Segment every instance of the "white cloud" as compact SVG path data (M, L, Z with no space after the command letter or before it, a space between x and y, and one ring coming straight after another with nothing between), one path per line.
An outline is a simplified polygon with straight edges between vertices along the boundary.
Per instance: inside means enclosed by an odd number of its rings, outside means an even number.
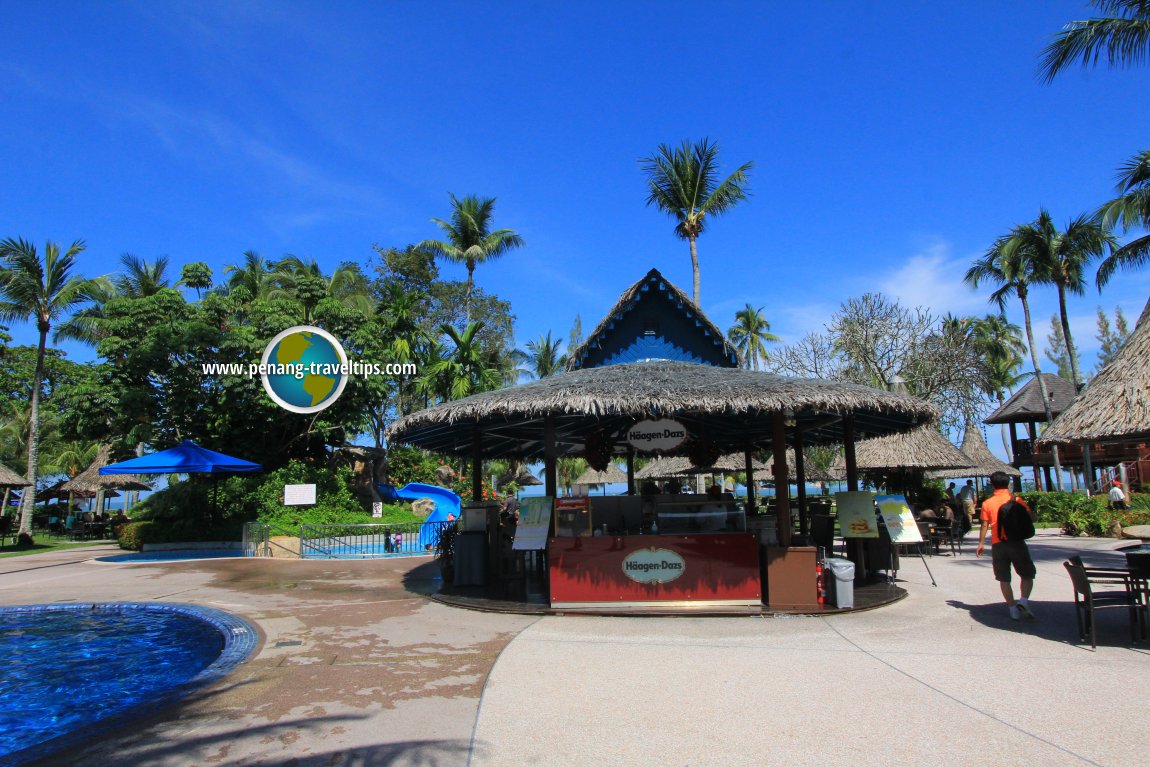
M973 290L963 282L963 278L972 261L969 257L957 258L952 255L949 243L939 240L912 255L900 266L880 277L876 289L887 296L896 299L906 307L923 307L938 315L949 313L957 315L982 314L989 310L985 292Z

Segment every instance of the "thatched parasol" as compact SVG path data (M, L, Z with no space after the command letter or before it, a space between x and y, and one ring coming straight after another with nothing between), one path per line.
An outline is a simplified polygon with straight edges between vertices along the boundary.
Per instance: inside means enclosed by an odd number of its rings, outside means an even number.
M1037 423L1046 422L1046 412L1037 378L1031 377L1027 383L1016 391L998 408L982 422L986 424ZM1052 373L1042 373L1042 378L1047 390L1052 414L1056 416L1068 407L1075 398L1076 392L1072 382Z
M108 464L111 454L111 445L101 445L93 462L81 473L59 486L62 493L77 492L97 493L102 490L110 490L115 489L152 491L151 485L140 481L137 475L100 475L99 469Z
M948 441L934 424L928 424L910 431L861 441L855 447L857 469L866 471L909 470L971 469L973 465L971 460ZM845 476L845 459L840 457L831 468L833 474Z
M928 472L926 477L934 479L945 479L976 476L983 477L1000 471L1010 476L1018 477L1022 475L1021 471L998 459L989 449L978 426L972 422L967 422L961 452L973 462L973 467L964 469L960 468L945 469Z
M24 478L0 463L0 487L14 488L15 487L25 487L31 484Z
M519 472L512 481L520 487L535 486L541 485L544 483L532 474L525 466Z
M575 480L572 484L577 485L596 485L622 483L627 482L627 475L614 464L609 464L607 468L603 471L599 471L589 468Z
M61 480L43 491L37 493L37 501L43 500L66 499L69 495L68 491L62 489L64 484L69 480ZM71 494L74 499L87 500L95 497L96 492L80 491L72 491Z
M605 432L616 437L638 420L671 416L685 425L692 434L704 434L721 450L769 447L776 414L787 413L809 444L844 441L843 415L852 415L857 436L889 433L938 418L936 407L918 398L849 383L787 377L761 372L680 362L654 361L582 369L437 405L401 418L388 429L388 438L444 453L468 454L477 447L485 457L543 457L544 418L553 422L559 455L577 453L590 433Z
M745 456L739 453L730 453L720 457L712 467L694 467L686 457L663 457L656 459L636 472L635 479L657 479L686 476L694 474L729 473L745 471ZM752 457L752 470L756 472L768 471L770 467Z
M1117 354L1094 378L1067 409L1052 422L1038 440L1039 444L1064 443L1096 443L1142 441L1150 438L1150 385L1150 302L1148 302L1133 332Z

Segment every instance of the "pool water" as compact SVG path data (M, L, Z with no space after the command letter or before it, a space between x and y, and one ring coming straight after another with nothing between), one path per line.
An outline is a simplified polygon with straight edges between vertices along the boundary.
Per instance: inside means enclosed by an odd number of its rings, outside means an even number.
M96 561L103 562L121 563L128 562L151 562L193 560L215 558L237 558L245 556L243 551L239 549L219 550L195 549L187 549L183 550L160 550L128 553L108 556L98 557Z
M0 657L5 658L0 683L0 764L15 764L44 755L45 749L34 747L55 740L57 748L71 744L81 732L122 719L137 705L159 703L226 672L249 654L256 641L254 629L224 612L191 606L126 603L95 605L58 605L0 609ZM219 664L226 648L229 656L224 664Z

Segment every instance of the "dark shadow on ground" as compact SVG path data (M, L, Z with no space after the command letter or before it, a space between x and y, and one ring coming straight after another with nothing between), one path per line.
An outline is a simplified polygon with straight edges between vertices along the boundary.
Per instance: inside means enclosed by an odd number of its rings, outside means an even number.
M439 591L443 585L443 581L437 561L432 560L418 565L408 570L402 577L402 585L408 592L422 596L430 596Z
M953 608L967 611L972 619L988 627L1004 631L1030 634L1053 642L1076 645L1086 650L1090 649L1089 640L1079 641L1073 602L1050 600L1031 600L1031 605L1036 619L1015 621L1011 619L1005 602L1001 601L985 604L970 604L953 599L946 602ZM1130 638L1128 617L1126 611L1114 610L1098 612L1097 642L1099 647L1125 647L1140 653L1150 654L1150 643L1143 641L1134 644Z

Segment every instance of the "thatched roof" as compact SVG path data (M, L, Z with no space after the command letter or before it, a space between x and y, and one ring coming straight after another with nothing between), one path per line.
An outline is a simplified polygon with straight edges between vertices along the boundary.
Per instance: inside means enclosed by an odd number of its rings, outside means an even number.
M0 463L0 487L24 487L30 485L27 480Z
M742 362L737 350L726 338L721 330L695 306L693 299L659 273L657 269L651 269L646 275L628 288L606 314L601 322L594 328L581 345L569 351L567 364L568 370L580 369L582 360L589 349L598 345L602 336L614 327L620 318L634 307L644 291L651 289L651 283L657 284L680 308L682 312L699 325L712 336L716 345L721 347L730 367L738 367Z
M960 450L973 464L972 468L956 468L933 471L926 474L930 478L945 479L962 477L987 476L995 472L1000 471L1010 476L1020 477L1023 473L1014 467L998 459L988 448L979 427L974 422L967 422L963 440Z
M1133 332L1117 354L1094 378L1073 403L1047 427L1037 442L1043 444L1142 441L1150 439L1150 326L1150 302L1148 302Z
M681 421L692 435L704 435L723 451L770 447L775 413L792 413L808 444L843 441L843 416L852 414L858 436L888 433L938 418L935 406L913 397L849 383L787 377L761 372L680 362L633 363L578 370L438 405L398 419L387 431L390 439L445 453L466 454L472 451L472 435L477 432L484 457L540 457L543 452L544 419L552 418L559 455L578 453L586 436L598 430L617 437L640 419L668 417Z
M99 469L109 463L111 452L111 445L101 445L93 462L81 473L60 485L60 489L63 494L79 491L94 493L100 490L120 489L152 491L152 486L141 481L137 475L99 475Z
M609 464L606 470L600 471L589 468L575 480L572 484L581 485L592 485L611 484L627 482L627 475L614 464Z
M521 487L543 485L543 482L532 474L525 466L519 472L512 481Z
M943 436L936 425L928 424L906 432L864 440L856 444L856 465L859 470L881 471L906 469L925 470L955 468L972 468L972 461ZM845 476L845 457L840 456L830 471L837 476Z
M1032 377L1027 383L1011 395L1002 405L982 422L988 424L1043 422L1047 420L1040 389L1037 378ZM1050 401L1052 415L1056 416L1067 408L1077 395L1073 383L1053 374L1043 373L1042 378L1045 383Z
M718 472L740 472L745 471L745 456L740 453L731 453L722 456L717 460L714 466L701 468L693 466L688 458L679 456L661 457L654 460L635 473L636 479L657 479ZM761 462L752 457L752 469L756 472L766 472L770 469Z

